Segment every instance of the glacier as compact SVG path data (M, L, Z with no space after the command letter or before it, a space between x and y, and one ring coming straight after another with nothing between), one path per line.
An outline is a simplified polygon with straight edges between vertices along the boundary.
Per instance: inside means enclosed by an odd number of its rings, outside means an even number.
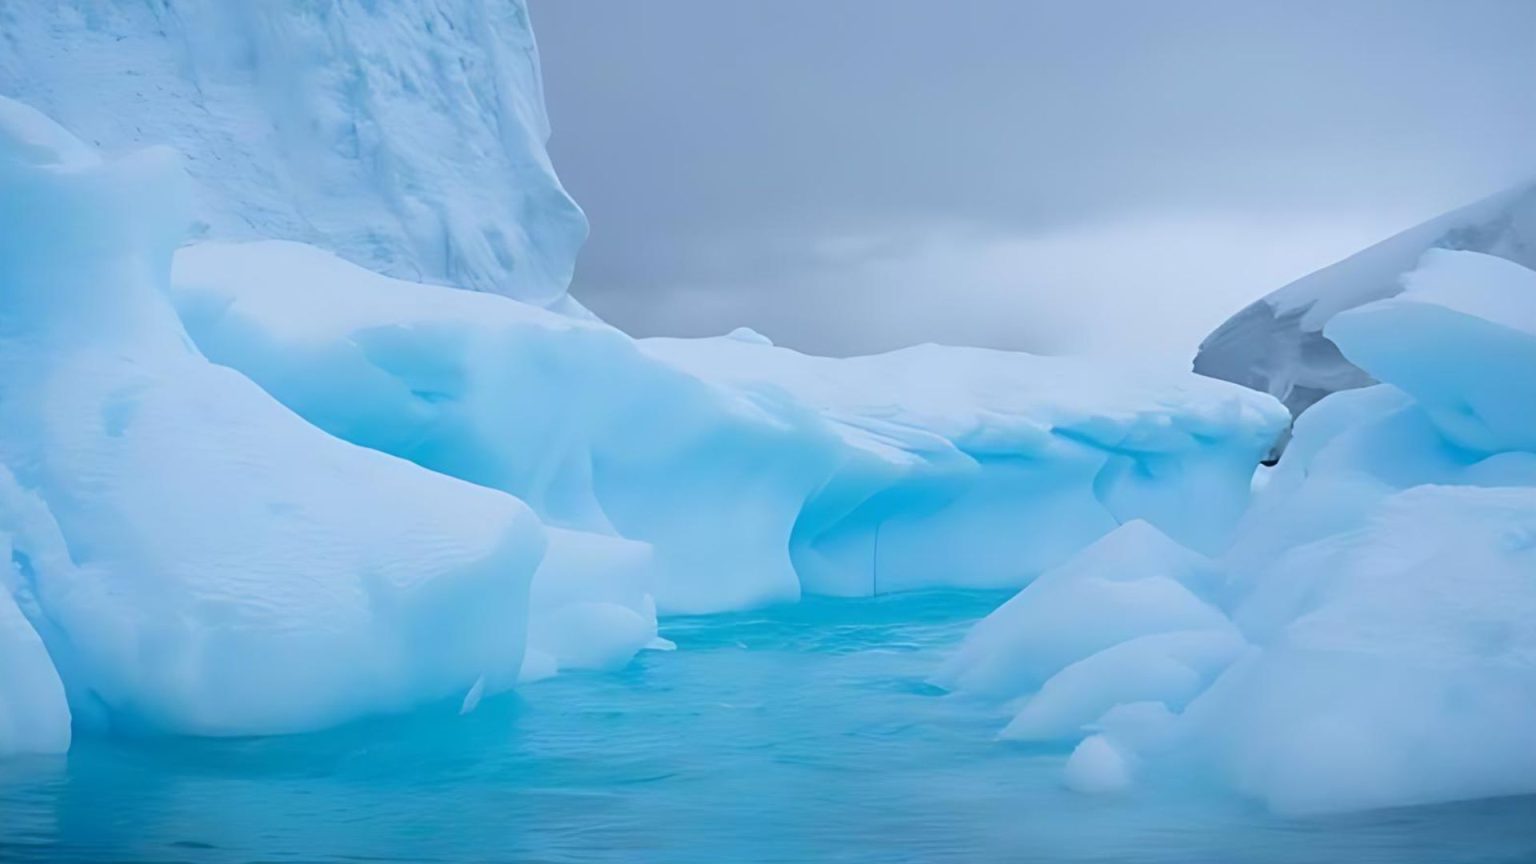
M586 228L585 218L556 178L543 144L549 135L537 50L524 0L406 0L402 2L282 2L63 0L0 5L0 93L39 109L98 148L119 154L150 145L170 145L182 153L194 183L194 236L216 239L288 239L319 245L380 272L508 295L581 314L565 293Z
M1109 792L1182 778L1240 791L1286 813L1327 813L1536 792L1536 579L1536 401L1531 390L1536 356L1536 273L1500 256L1431 248L1388 297L1336 312L1321 331L1349 359L1381 384L1329 394L1296 420L1293 439L1241 520L1230 545L1211 556L1183 548L1150 526L1129 523L1032 584L975 627L935 680L950 689L1005 701L1016 714L1002 737L1076 744L1064 781L1087 792Z

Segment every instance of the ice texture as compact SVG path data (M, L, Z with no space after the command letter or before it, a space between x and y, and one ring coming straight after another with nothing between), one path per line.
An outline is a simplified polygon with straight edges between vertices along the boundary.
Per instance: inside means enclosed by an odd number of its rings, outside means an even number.
M1339 312L1395 295L1402 290L1401 277L1414 268L1429 249L1467 250L1504 258L1526 267L1536 267L1536 183L1519 186L1430 220L1279 289L1237 313L1203 341L1193 362L1194 371L1272 393L1297 415L1331 392L1374 384L1373 376L1342 354L1324 328Z
M1352 360L1370 368L1378 379L1395 385L1417 400L1446 439L1466 448L1489 453L1515 450L1536 451L1536 272L1506 260L1474 253L1433 250L1404 282L1404 291L1395 297L1344 312L1330 321L1325 332Z
M1220 545L1247 501L1250 469L1286 422L1284 409L1267 396L1192 375L1142 376L1070 361L936 346L847 360L809 357L743 335L701 340L634 340L601 322L572 320L516 301L385 278L309 246L270 243L194 245L177 255L173 293L189 332L208 357L244 372L297 413L340 438L398 455L431 469L516 494L553 526L650 544L655 602L663 612L710 612L792 600L803 592L862 595L940 585L1017 586L1128 520L1144 518L1194 546Z
M937 677L948 686L1005 698L1034 692L1063 669L1124 642L1156 634L1228 628L1226 617L1192 590L1210 565L1145 522L1134 521L1117 529L1061 565L1045 573L974 628Z
M1303 582L1304 590L1257 594L1244 604L1288 604L1287 623L1222 675L1186 712L1183 747L1214 763L1222 779L1283 811L1306 812L1390 806L1536 792L1536 587L1536 488L1418 486L1392 496L1360 531L1346 532L1295 552L1267 575L1267 579Z
M479 681L491 693L514 684L523 658L529 580L544 551L543 530L529 509L510 495L423 470L404 460L342 441L306 423L246 378L198 354L166 296L172 250L182 237L185 176L172 152L154 149L107 161L34 110L10 100L0 102L0 286L0 465L0 532L10 535L9 593L45 647L66 691L75 723L220 735L303 730L464 694ZM7 653L21 650L28 693L6 693L48 714L47 673L28 658L24 631L7 623ZM59 739L28 733L47 748Z
M1334 314L1324 330L1350 360L1384 383L1330 394L1296 420L1292 443L1264 482L1227 548L1205 561L1142 526L1127 525L1037 581L976 626L936 680L946 686L1010 701L1017 713L1002 735L1031 741L1080 742L1065 768L1068 785L1095 792L1176 776L1237 790L1286 813L1326 812L1536 793L1536 539L1536 272L1497 256L1435 248L1406 276L1400 293ZM1122 582L1143 583L1145 598L1131 605Z
M849 595L932 586L999 587L1021 584L1127 521L1144 519L1194 548L1221 547L1248 500L1251 467L1286 423L1283 409L1269 398L1248 399L1241 389L1208 386L1199 376L1143 373L1081 360L970 348L923 345L869 357L818 358L739 336L713 339L642 339L646 354L746 397L780 416L817 415L835 466L799 514L790 543L795 565L809 591ZM1190 499L1205 502L1198 514L1185 505Z
M20 582L29 563L25 552L11 547L11 539L7 536L0 543L0 549L8 553L9 571L0 582L0 667L6 675L0 690L0 757L22 754L64 753L71 741L71 717L61 680L43 643L14 597L20 597L30 605L32 601L28 587ZM16 491L10 473L0 468L0 494L9 500Z
M524 0L286 0L282 2L231 2L227 0L50 0L0 3L0 94L31 104L109 153L167 144L186 155L185 167L193 177L198 236L217 238L298 240L322 246L378 271L515 296L542 305L573 306L565 292L587 224L551 169L544 144L549 134L536 47Z

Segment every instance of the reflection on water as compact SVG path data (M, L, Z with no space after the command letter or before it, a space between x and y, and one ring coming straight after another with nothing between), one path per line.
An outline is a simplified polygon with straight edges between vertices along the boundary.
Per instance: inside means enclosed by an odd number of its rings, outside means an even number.
M459 718L455 704L317 735L238 740L79 740L68 758L0 763L0 861L246 862L251 861L764 862L1338 862L1536 862L1536 799L1525 798L1307 820L1281 820L1245 803L1162 789L1103 800L1073 795L1058 785L1064 752L1002 744L992 739L1007 717L995 707L941 694L922 683L944 651L1001 597L983 594L926 594L858 601L815 601L772 612L669 621L663 627L680 651L646 654L620 674L566 676L532 685Z

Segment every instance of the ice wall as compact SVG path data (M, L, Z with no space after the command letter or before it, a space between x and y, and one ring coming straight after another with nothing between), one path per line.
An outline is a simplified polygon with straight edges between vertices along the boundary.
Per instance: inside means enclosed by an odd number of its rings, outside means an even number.
M528 583L545 547L542 529L530 510L509 495L428 472L403 460L341 441L307 424L246 378L199 355L165 295L172 250L182 235L184 175L171 151L155 150L107 161L40 114L13 101L0 100L0 312L0 531L10 539L4 615L5 705L19 704L42 720L0 710L12 722L0 749L53 749L61 740L51 726L50 677L25 629L31 626L64 686L75 723L208 734L282 733L512 686L523 662Z
M523 0L284 0L275 3L216 0L50 0L0 3L0 94L32 104L99 148L119 153L148 145L170 145L183 153L195 186L196 235L219 238L282 238L320 245L375 270L561 306L586 225L583 215L559 185L543 145L548 136L536 47Z

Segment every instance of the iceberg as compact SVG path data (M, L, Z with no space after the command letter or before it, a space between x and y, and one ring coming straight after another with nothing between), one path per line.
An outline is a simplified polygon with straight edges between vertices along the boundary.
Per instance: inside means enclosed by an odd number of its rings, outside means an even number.
M1226 617L1192 589L1207 580L1211 565L1143 521L1134 521L1118 528L1056 568L1049 570L971 630L962 646L936 676L947 687L1009 698L1031 693L1066 668L1120 644L1156 634L1229 628Z
M1018 585L1128 519L1146 518L1198 546L1230 530L1247 497L1247 469L1285 420L1268 397L1192 376L1146 379L1040 358L931 347L850 362L804 357L742 332L721 340L639 342L604 324L504 297L391 279L307 244L202 242L179 250L188 190L175 153L152 149L109 161L33 109L7 100L0 115L0 215L17 228L0 240L6 307L0 315L0 465L11 473L1 531L10 537L14 575L7 583L7 652L26 664L29 692L56 677L66 700L61 714L41 695L24 700L45 719L6 710L18 729L96 727L218 735L300 731L446 699L472 710L484 696L566 668L613 669L642 649L670 647L657 633L657 612L719 611L792 600L805 591L859 595L936 585ZM60 740L31 731L6 734L9 749L57 749ZM1194 521L1180 503L1189 494L1208 498L1211 518Z
M1325 333L1353 359L1414 398L1447 441L1478 452L1536 451L1536 272L1509 261L1477 253L1433 250L1405 280L1401 295L1342 313L1329 321Z
M1235 314L1202 342L1193 363L1194 372L1237 383L1275 395L1297 416L1329 393L1374 384L1371 374L1341 352L1324 328L1338 313L1398 294L1402 289L1401 277L1413 269L1430 249L1460 250L1488 254L1528 267L1536 267L1536 183L1513 188L1423 223L1281 288Z
M106 161L38 112L14 101L0 100L0 297L0 461L8 471L0 532L10 535L10 595L41 641L67 694L74 724L219 735L297 731L462 695L479 682L491 693L514 684L523 660L529 581L543 554L544 530L526 506L509 495L421 469L404 460L339 440L303 421L246 378L199 355L166 296L172 251L182 235L184 176L173 153L156 149ZM13 695L7 664L7 696L49 716L49 678L7 604L6 652L25 660L23 680L41 696ZM51 734L26 733L47 748L59 743Z
M1296 420L1293 439L1223 550L1205 560L1144 526L1127 525L1037 581L976 626L936 680L945 687L1010 701L1015 714L1003 737L1077 744L1065 768L1068 786L1100 793L1176 776L1237 790L1285 813L1312 813L1400 806L1536 792L1536 588L1536 392L1536 273L1498 256L1435 248L1404 279L1400 293L1334 314L1323 330L1347 359L1384 383L1330 394ZM1107 589L1128 579L1162 592L1132 604Z
M1197 761L1208 761L1224 781L1284 812L1351 810L1536 792L1536 663L1536 488L1418 486L1393 496L1360 532L1346 532L1279 564L1267 579L1296 579L1314 571L1305 595L1295 599L1289 622L1223 673L1185 712L1182 747ZM1270 603L1277 598L1259 595L1248 603Z
M649 544L656 607L665 612L712 612L794 600L803 592L856 596L933 586L1016 587L1129 519L1146 519L1198 548L1222 544L1247 502L1251 467L1286 423L1285 410L1266 396L1192 375L1141 376L1079 362L972 349L925 347L865 358L813 358L744 335L698 340L634 339L600 322L558 316L528 304L383 277L310 246L267 243L193 245L176 257L172 291L186 329L208 358L243 372L295 412L340 438L411 460L432 470L515 494L552 526ZM1192 498L1206 503L1198 514L1184 504Z
M176 256L173 293L189 333L209 358L243 372L295 412L337 437L409 460L426 468L517 495L554 527L648 544L657 606L671 612L715 611L796 599L800 589L788 556L787 539L800 503L824 473L812 431L797 437L794 418L776 419L742 399L645 357L631 338L600 322L574 319L505 298L391 279L312 247L275 241L250 244L197 244Z
M1073 358L1054 358L985 349L923 345L868 357L832 358L809 356L757 340L727 337L707 340L647 339L640 343L648 354L772 409L787 404L816 415L833 442L836 469L806 503L790 538L795 564L810 591L849 595L944 585L993 588L1020 585L1127 521L1145 520L1197 549L1220 548L1248 502L1251 468L1285 426L1286 414L1274 401L1189 375L1146 374ZM1203 502L1198 512L1186 505L1191 499Z
M587 227L584 216L563 189L544 149L549 134L537 50L524 0L397 0L393 2L279 2L91 0L83 3L8 3L1 14L0 93L31 105L110 153L166 144L183 153L194 184L195 235L203 238L295 240L318 245L380 272L515 296L537 304L581 312L565 292Z

